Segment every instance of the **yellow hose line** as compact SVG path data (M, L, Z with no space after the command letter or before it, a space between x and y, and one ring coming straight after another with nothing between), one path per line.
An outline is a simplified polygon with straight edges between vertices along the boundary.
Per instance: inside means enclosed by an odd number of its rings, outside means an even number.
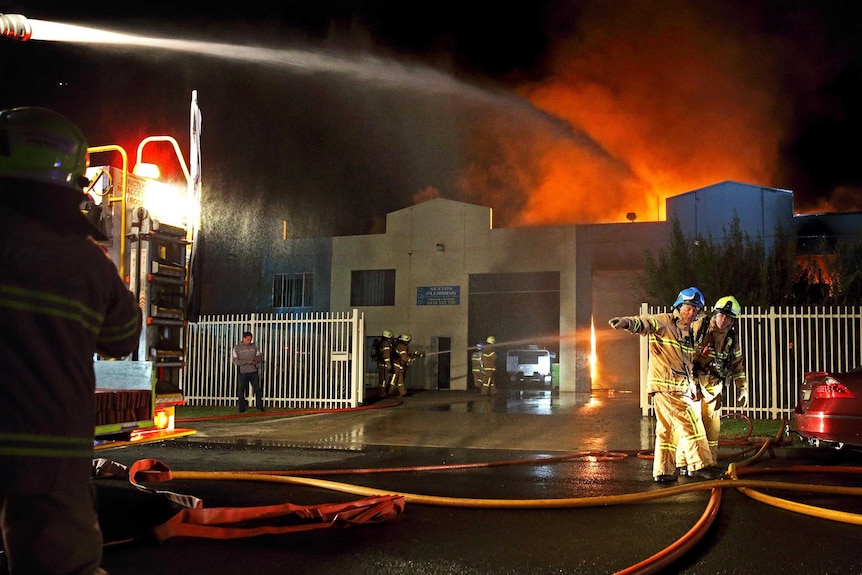
M433 506L508 509L583 508L637 503L717 488L735 488L752 487L862 496L862 488L828 486L743 479L706 481L645 492L616 495L573 498L533 499L485 499L433 496L378 489L327 480L294 476L253 474L240 472L193 472L173 471L173 479L203 480L257 481L303 485L364 496L391 494L403 496L406 502Z
M862 515L812 506L769 495L743 486L734 485L739 492L750 498L765 504L782 509L806 515L856 525L862 525ZM773 440L771 439L764 443L758 453L747 460L737 463L731 463L728 468L728 473L734 484L738 479L736 469L750 465L762 456L770 446ZM822 491L818 489L805 489L809 491L827 493L844 493L852 495L856 494L856 488L841 488L833 487L834 491ZM777 486L780 484L770 484L768 488L784 488ZM811 485L806 487L815 487Z
M779 508L814 517L826 519L856 525L862 525L862 515L812 506L767 495L757 491L744 488L738 490L745 495L757 501Z
M729 479L706 481L642 492L609 496L543 499L485 499L433 496L392 491L321 479L289 475L269 475L259 472L193 472L173 471L173 479L206 480L255 481L302 485L364 496L391 494L403 496L406 502L435 506L506 509L583 508L638 503L716 488L735 488L750 498L791 511L853 524L862 524L862 516L855 514L818 508L763 494L751 488L774 489L830 494L862 496L862 488L756 480L738 479L736 469L753 464L772 446L773 438L763 443L757 453L747 460L737 463L731 463L728 469Z

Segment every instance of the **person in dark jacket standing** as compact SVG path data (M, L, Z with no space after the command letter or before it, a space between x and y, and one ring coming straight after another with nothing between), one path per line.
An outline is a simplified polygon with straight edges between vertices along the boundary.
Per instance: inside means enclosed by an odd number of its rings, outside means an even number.
M248 405L247 400L248 387L251 386L255 395L257 411L261 412L265 410L262 395L262 389L259 377L258 368L261 362L261 353L258 347L252 342L253 336L251 332L247 331L242 334L242 341L233 348L232 355L232 363L238 367L237 384L238 409L241 414L246 411Z
M96 414L94 353L107 358L121 358L133 352L139 344L143 322L138 304L96 239L105 240L103 234L89 223L79 209L86 183L87 141L81 132L68 118L45 108L23 107L0 111L0 345L0 364L4 365L0 387L0 522L9 574L101 574L102 540L91 481Z

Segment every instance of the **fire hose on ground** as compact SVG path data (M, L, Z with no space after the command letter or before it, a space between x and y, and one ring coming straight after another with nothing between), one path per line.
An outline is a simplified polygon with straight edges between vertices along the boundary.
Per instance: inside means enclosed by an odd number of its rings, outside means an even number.
M756 501L782 509L815 517L862 526L862 515L802 504L767 494L760 490L780 490L837 495L862 495L862 488L748 479L742 477L755 474L818 473L862 474L861 467L833 467L804 465L750 467L781 440L782 426L777 436L753 445L750 438L752 428L750 420L747 437L722 441L722 445L740 445L742 453L758 450L750 459L729 464L726 479L707 481L642 492L605 496L539 499L501 499L448 497L393 491L322 479L314 476L377 473L443 471L507 465L542 464L575 460L604 461L621 460L635 453L639 457L650 457L642 452L611 451L582 453L560 456L475 463L375 468L228 472L222 471L205 472L175 471L172 478L181 480L246 481L294 484L368 497L387 495L400 495L407 503L446 507L496 509L563 509L634 504L708 490L711 494L704 512L691 529L671 545L652 556L617 573L623 575L657 573L681 557L697 543L711 527L720 507L722 490L732 488Z

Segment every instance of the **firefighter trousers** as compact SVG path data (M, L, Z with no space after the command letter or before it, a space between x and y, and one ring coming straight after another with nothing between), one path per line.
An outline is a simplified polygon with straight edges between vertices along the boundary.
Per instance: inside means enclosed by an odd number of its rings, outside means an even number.
M100 572L103 543L97 515L94 493L90 478L91 458L2 457L0 463L3 467L3 477L0 481L0 518L6 555L11 573L54 575L90 575Z
M651 395L656 419L656 432L653 468L653 476L676 474L676 452L678 443L685 451L685 459L691 472L715 464L707 442L706 433L699 411L699 402L695 402L683 395L666 392L658 392ZM685 441L679 440L685 437Z

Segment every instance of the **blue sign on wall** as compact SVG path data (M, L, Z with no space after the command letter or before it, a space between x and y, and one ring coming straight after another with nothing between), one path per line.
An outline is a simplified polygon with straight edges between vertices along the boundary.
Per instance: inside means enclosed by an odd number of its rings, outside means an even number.
M457 285L453 286L421 286L417 287L417 305L421 306L426 305L460 305L460 286Z

